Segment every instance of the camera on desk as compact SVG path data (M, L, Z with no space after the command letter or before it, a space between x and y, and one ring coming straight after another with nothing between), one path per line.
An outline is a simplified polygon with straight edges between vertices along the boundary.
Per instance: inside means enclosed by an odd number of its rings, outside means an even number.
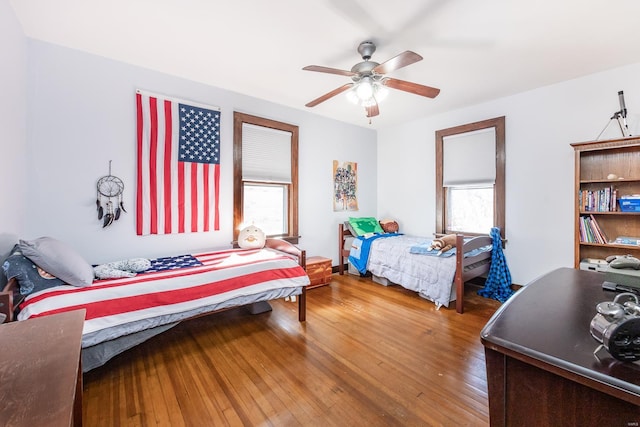
M616 359L622 361L633 361L640 360L640 307L637 295L628 292L616 295L613 301L600 302L596 307L597 313L590 323L590 333L601 345L595 350L594 355L603 347Z

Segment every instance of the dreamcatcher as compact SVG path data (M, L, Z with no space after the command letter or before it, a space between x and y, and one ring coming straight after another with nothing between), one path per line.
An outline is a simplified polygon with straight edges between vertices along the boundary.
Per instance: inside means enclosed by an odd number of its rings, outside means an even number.
M121 179L115 176L111 175L111 161L109 161L109 175L101 177L97 183L97 196L96 203L98 214L98 219L103 221L103 228L111 225L114 221L118 220L122 212L126 212L123 204L122 195L124 189L124 185Z

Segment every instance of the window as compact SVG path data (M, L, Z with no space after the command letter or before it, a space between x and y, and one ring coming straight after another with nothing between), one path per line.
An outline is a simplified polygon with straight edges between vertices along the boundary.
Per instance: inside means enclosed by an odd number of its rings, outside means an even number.
M442 130L436 131L436 234L462 233L471 235L489 233L491 227L499 227L503 240L505 237L505 116Z
M293 243L298 243L298 127L288 124L236 112L234 116L234 230L233 237L235 241L241 228L252 223L259 227L270 237L281 237Z

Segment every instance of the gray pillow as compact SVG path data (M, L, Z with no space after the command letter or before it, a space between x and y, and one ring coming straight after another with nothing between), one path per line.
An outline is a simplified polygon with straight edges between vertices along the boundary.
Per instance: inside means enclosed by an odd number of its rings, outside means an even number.
M94 274L92 266L85 261L78 253L65 243L50 237L41 237L32 241L19 240L19 247L24 256L28 258L35 264L47 272L68 284L81 287L90 285L93 282Z

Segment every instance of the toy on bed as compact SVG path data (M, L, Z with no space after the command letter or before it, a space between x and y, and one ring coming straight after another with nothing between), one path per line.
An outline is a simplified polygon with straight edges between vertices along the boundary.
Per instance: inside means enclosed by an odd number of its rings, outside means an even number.
M253 224L243 228L239 233L238 238L238 245L240 248L247 249L260 248L264 247L266 239L265 233L258 227Z
M438 251L437 254L439 256L444 252L446 252L456 247L456 243L457 237L455 234L449 234L433 239L433 240L429 247L429 250L434 250Z
M384 219L379 221L380 225L385 233L395 233L399 232L399 225L395 220L389 219Z

